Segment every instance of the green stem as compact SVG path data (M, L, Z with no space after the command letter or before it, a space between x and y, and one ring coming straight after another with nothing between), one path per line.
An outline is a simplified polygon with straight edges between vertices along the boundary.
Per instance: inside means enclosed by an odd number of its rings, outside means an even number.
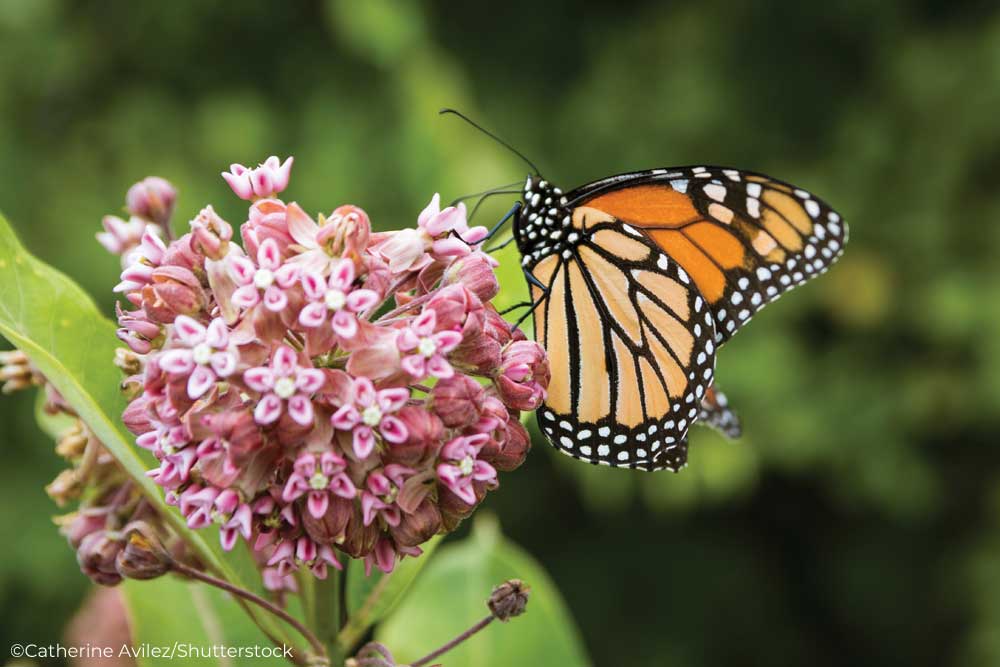
M344 572L330 568L326 580L316 580L314 598L315 620L313 628L325 648L330 660L331 667L342 667L345 659L344 649L338 640L338 636L342 623L342 604L343 589L345 582Z

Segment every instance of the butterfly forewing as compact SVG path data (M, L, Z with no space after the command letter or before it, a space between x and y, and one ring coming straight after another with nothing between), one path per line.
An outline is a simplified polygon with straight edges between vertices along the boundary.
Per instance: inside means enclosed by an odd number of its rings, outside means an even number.
M694 167L626 174L585 186L569 194L567 199L576 206L597 209L622 223L638 229L685 269L712 308L718 344L723 344L764 305L825 270L842 254L848 229L835 211L818 198L804 190L756 173L724 168Z

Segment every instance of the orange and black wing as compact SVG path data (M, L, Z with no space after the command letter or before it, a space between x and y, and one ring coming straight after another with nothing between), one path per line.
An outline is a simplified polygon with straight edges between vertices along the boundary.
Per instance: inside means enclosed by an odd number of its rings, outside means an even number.
M578 240L570 251L547 256L530 269L536 281L548 287L547 297L535 313L536 338L547 348L552 375L545 404L538 412L539 424L552 443L563 452L588 462L647 470L678 469L686 463L687 431L698 416L702 399L712 384L714 364L714 326L708 307L684 270L642 235L626 233L614 219L577 210L572 217ZM536 299L542 296L541 289L534 287Z
M718 344L723 344L765 304L826 270L842 253L848 229L838 214L820 199L802 189L755 173L719 167L688 167L656 170L612 177L585 186L567 195L570 206L595 210L642 234L682 267L711 306Z

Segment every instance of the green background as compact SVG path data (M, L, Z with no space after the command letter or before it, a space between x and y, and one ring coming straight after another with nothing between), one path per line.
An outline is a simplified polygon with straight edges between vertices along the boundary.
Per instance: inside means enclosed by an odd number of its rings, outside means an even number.
M731 444L704 430L693 432L690 467L678 476L597 469L559 457L542 443L487 501L510 536L544 564L564 595L598 665L1000 665L1000 327L1000 129L1000 14L990 2L661 3L500 2L169 2L0 0L0 206L32 252L76 278L111 314L118 264L92 241L103 214L120 209L127 185L152 173L177 183L181 224L209 202L236 225L246 212L217 174L231 162L254 163L273 153L297 158L287 198L316 213L349 202L363 206L381 229L409 225L436 189L448 198L524 178L523 164L455 119L438 119L439 106L457 106L510 140L564 188L620 171L696 163L743 166L793 181L831 202L852 226L847 254L829 274L773 305L720 353L718 380L745 421L745 437ZM89 586L48 518L58 511L42 490L61 464L33 422L31 395L21 394L0 401L0 644L55 641ZM482 208L481 221L496 220L510 199Z

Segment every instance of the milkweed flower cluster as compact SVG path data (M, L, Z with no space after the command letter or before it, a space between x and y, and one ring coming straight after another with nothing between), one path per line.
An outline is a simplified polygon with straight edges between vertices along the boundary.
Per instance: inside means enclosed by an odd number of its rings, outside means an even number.
M469 226L464 206L441 208L437 194L410 229L375 233L364 210L347 204L316 218L277 197L288 185L292 161L272 157L254 169L235 164L223 176L237 196L251 202L236 243L234 229L208 205L190 222L190 231L172 241L167 235L174 191L163 179L146 179L129 193L135 222L106 222L101 244L123 257L118 337L128 346L126 426L159 463L149 473L194 529L218 525L223 547L230 550L240 538L251 544L270 588L291 588L291 573L305 567L321 578L345 556L365 559L366 567L391 572L399 557L420 554L420 545L436 534L453 530L498 483L498 473L521 465L530 445L519 412L536 408L544 398L549 375L544 351L505 321L490 302L498 291L494 261L479 248L486 229Z

